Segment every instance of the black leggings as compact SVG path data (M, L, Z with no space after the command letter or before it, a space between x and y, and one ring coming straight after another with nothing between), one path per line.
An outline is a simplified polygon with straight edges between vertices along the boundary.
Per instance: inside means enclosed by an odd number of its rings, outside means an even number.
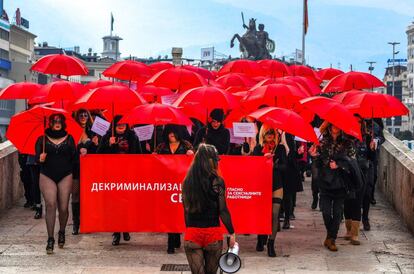
M283 204L284 216L286 220L290 220L289 219L292 214L294 205L294 197L296 193L292 193L284 192L283 195Z
M357 221L361 221L361 195L359 192L356 199L346 199L344 202L344 215L345 219L350 220Z
M191 269L192 274L216 274L218 269L218 265L219 259L222 253L223 241L218 241L211 243L204 248L193 242L189 241L185 241L184 246L185 251L188 262Z

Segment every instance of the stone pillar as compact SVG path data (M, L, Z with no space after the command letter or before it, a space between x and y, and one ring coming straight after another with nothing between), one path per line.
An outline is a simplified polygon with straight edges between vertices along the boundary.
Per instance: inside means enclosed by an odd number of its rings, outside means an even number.
M182 59L183 49L178 47L173 47L172 50L173 64L176 65L182 65Z

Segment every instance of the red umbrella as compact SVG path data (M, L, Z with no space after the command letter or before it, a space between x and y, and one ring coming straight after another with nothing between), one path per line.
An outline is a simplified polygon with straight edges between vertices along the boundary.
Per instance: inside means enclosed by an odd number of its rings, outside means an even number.
M211 71L201 67L197 67L190 65L183 65L182 68L195 72L202 76L204 78L208 80L212 80L215 79L215 76Z
M22 83L18 83L12 84L0 91L0 99L4 100L15 99L29 99L33 97L39 96L43 96L46 94L43 94L40 90L42 86L42 85L30 82L20 82Z
M385 94L376 93L370 92L362 92L360 93L356 93L352 95L347 100L343 102L347 108L353 112L359 114L363 118L389 118L389 117L405 115L409 114L409 110L403 103L393 96Z
M174 68L175 66L173 64L165 62L157 62L149 65L149 66L152 70L154 74L160 71L167 69Z
M44 131L47 126L48 117L53 114L60 113L66 117L67 132L72 135L76 144L81 136L83 129L71 118L71 114L61 109L57 109L40 106L36 106L29 110L20 113L13 116L10 121L10 124L7 131L6 136L14 145L18 149L20 153L34 155L35 153L35 144L39 136L44 135Z
M347 91L353 89L372 89L376 87L381 87L385 86L383 82L376 77L368 73L351 71L337 76L332 79L324 88L323 91L324 93L335 92L340 92Z
M75 104L75 106L80 108L95 109L104 109L108 110L113 117L118 114L123 114L127 112L138 105L145 104L146 102L138 93L132 90L125 86L112 85L110 86L106 86L95 89L88 92L78 100Z
M50 54L52 55L47 55L39 59L36 63L32 65L31 70L39 72L46 74L54 74L67 76L76 75L88 75L88 69L85 65L80 59L70 56L62 54Z
M273 84L280 84L293 86L300 89L310 96L312 96L313 95L309 93L308 89L302 86L302 85L297 82L293 80L282 78L268 78L262 81L261 81L252 87L251 90L255 89L259 87L268 85Z
M145 85L137 91L147 102L155 102L161 103L161 97L164 96L172 95L174 94L170 89L161 87L157 87L152 85Z
M300 115L291 110L274 107L266 107L249 114L249 117L251 117L275 128L286 132L299 137L308 141L317 143L318 139L311 125L306 122Z
M308 91L309 94L313 96L318 95L321 93L321 90L319 86L313 81L307 78L300 76L287 76L289 77L284 77L279 81L282 81L286 79L288 80L292 80L298 83L299 84Z
M260 65L254 61L243 59L240 60L232 61L224 65L218 72L219 76L222 76L226 74L233 73L243 73L251 77L259 76L263 76L265 73L262 69Z
M257 109L262 105L282 107L285 108L293 108L297 104L299 104L299 100L309 97L307 93L296 87L288 85L276 84L272 84L263 86L249 91L246 97L242 99L241 103L243 107L247 110L253 111Z
M233 128L233 123L238 122L239 122L244 118L248 116L249 112L240 107L232 110L230 112L226 117L223 123L226 128Z
M320 79L325 80L330 80L335 77L339 75L343 74L345 73L341 70L333 68L327 68L317 71L316 73L319 77Z
M334 125L342 130L346 133L355 137L361 140L361 130L358 121L350 111L344 106L338 102L332 99L324 97L312 97L301 100L300 103L307 109L318 115L321 118L325 120Z
M199 119L201 121L207 121L208 116L210 111L216 108L220 108L224 110L230 110L238 107L239 105L238 100L231 94L221 89L214 87L201 87L192 89L185 92L174 102L173 106L178 107L182 107L184 112L189 116Z
M111 85L115 85L128 86L127 84L120 82L115 82L106 80L98 79L100 80L92 81L90 82L85 85L85 89L86 88L89 90L105 86Z
M343 104L347 104L345 103L353 96L357 94L364 93L366 92L364 91L354 89L345 92L339 93L332 97L332 99L339 102Z
M153 74L151 68L143 63L135 61L129 60L124 61L116 62L104 71L103 75L107 77L116 78L121 80L132 81L137 81L141 79L148 79Z
M243 92L247 91L248 88L247 88L243 86L231 86L227 88L224 90L233 94L241 92Z
M120 123L127 123L131 125L142 124L165 125L169 124L184 125L188 126L192 124L191 120L179 109L175 107L158 103L151 104L141 105L136 107L129 112L121 119Z
M224 75L217 78L216 81L220 84L226 89L230 87L244 87L248 88L252 87L255 83L251 78L244 74L240 73L231 73Z
M320 84L322 81L319 77L314 70L307 66L303 65L291 65L290 67L290 71L291 71L293 76L301 76L311 80L317 85L321 85Z
M263 60L257 61L257 62L262 68L266 76L273 78L280 77L290 76L291 74L290 68L284 63L276 60L265 59L267 60Z
M176 67L168 69L159 72L152 76L145 84L150 84L159 87L164 87L168 88L172 90L176 90L180 92L193 88L207 85L206 81L203 77L196 73L180 67Z
M46 99L49 103L55 101L63 104L59 107L64 107L63 101L74 101L78 99L85 94L87 90L82 84L78 83L61 80L61 81L52 82L42 87L42 92L46 93Z

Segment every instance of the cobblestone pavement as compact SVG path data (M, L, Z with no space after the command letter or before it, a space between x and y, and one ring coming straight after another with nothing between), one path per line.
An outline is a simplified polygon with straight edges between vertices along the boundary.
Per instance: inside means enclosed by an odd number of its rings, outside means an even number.
M277 236L277 258L268 258L265 252L259 253L255 251L256 235L238 235L243 263L240 273L407 273L414 274L414 237L408 231L392 207L378 193L377 198L378 204L371 209L371 220L372 230L368 232L361 231L361 246L352 246L342 238L337 241L339 252L331 253L322 246L325 235L322 217L319 211L310 210L311 196L309 182L305 182L305 192L298 194L297 200L296 219L290 223L294 228L280 232ZM46 229L44 220L33 220L33 211L22 208L23 202L0 216L0 273L190 273L188 272L168 272L160 271L163 264L187 264L182 247L175 255L167 255L166 250L166 234L145 234L133 233L131 241L127 243L121 241L121 245L116 247L111 246L111 237L110 233L71 235L71 220L67 229L67 243L64 249L55 248L55 255L46 255L45 249L46 239ZM340 235L345 232L342 224Z

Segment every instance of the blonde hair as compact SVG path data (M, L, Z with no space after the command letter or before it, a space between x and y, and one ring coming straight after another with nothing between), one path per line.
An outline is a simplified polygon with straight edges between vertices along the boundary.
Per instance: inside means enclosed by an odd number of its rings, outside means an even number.
M277 132L277 130L266 124L262 124L262 127L260 128L259 137L259 143L262 147L264 144L265 136L272 131L275 136L275 143L278 144L279 142L279 135Z

